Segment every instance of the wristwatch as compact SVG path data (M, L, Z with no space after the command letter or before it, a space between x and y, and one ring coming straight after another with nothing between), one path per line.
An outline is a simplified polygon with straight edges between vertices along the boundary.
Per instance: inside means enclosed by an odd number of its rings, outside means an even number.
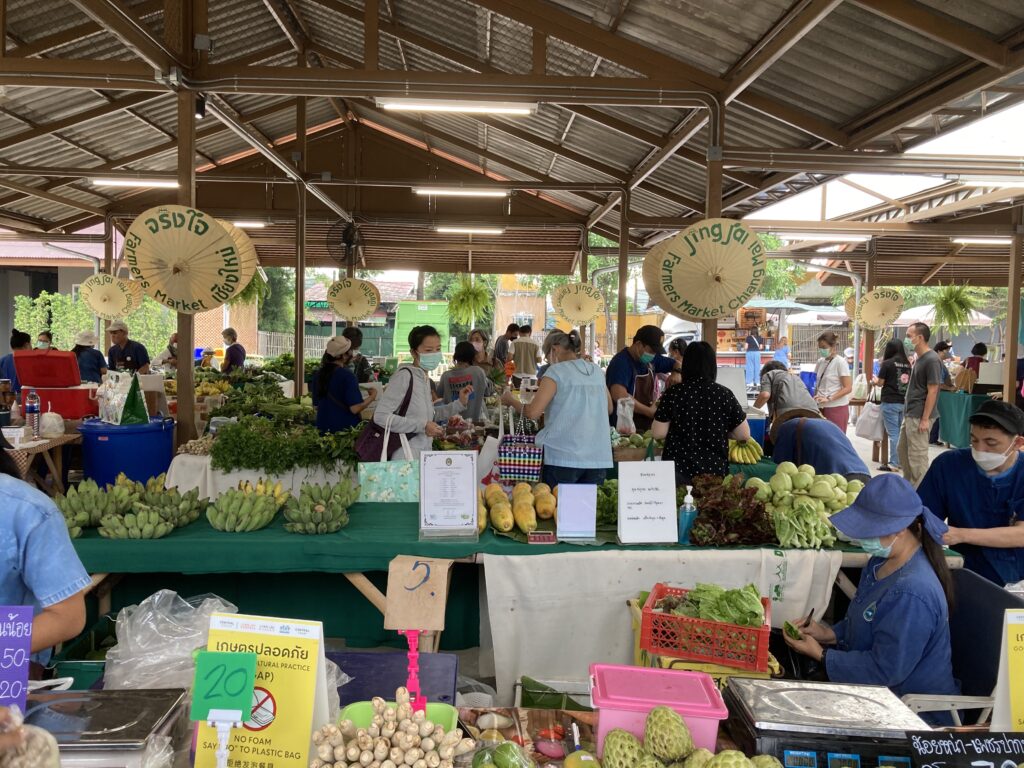
M819 663L822 667L826 667L825 666L826 655L829 648L823 646L821 655L819 659Z

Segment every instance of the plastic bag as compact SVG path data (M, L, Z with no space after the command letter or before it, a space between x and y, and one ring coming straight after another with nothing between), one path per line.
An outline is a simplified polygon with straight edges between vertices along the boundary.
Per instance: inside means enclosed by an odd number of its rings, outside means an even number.
M635 402L633 398L623 398L617 401L616 406L617 417L616 428L619 433L630 435L637 432L633 416Z
M50 403L50 410L45 413L41 414L40 423L40 436L47 438L52 438L59 437L65 434L65 426L63 417L59 414L52 411L52 403Z
M211 594L184 599L171 590L161 590L142 601L139 605L126 607L118 614L116 625L117 644L108 651L104 683L106 689L191 688L194 675L193 651L206 648L211 614L216 613L237 613L237 607Z
M348 675L334 662L327 658L325 669L329 714L329 722L337 722L340 714L340 693L338 689L350 682L353 678Z
M867 399L868 393L868 382L865 374L861 373L856 376L853 383L851 397L854 399L862 400Z
M23 716L17 706L8 708L0 706L0 735L12 734L20 729L22 737L19 744L0 747L0 768L60 768L60 759L58 746L54 737L42 728L23 724Z

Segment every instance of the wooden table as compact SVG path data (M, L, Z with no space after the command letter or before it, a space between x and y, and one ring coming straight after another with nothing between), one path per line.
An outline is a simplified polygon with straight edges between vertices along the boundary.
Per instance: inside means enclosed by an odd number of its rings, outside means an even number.
M14 460L23 480L34 484L45 492L53 496L64 493L63 476L63 461L62 450L65 445L81 443L81 435L76 432L49 439L43 438L22 444L17 448L9 449L5 452ZM35 468L36 460L41 456L52 477L52 483L48 485Z

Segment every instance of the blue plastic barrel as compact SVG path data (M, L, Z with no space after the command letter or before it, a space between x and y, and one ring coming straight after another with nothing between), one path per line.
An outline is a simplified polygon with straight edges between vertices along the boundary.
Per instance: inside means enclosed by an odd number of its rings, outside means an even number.
M174 421L153 417L148 424L129 425L123 426L109 424L98 419L87 420L78 428L83 437L83 454L84 476L93 480L100 486L114 483L118 474L123 471L129 479L144 483L151 478L159 475L167 470L173 457Z
M800 377L812 396L815 394L816 382L816 373L813 371L801 371Z

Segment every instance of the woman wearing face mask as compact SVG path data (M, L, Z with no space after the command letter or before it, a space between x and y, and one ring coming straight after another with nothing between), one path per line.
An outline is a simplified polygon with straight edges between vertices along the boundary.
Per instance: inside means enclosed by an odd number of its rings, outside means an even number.
M815 398L824 417L838 426L845 435L849 420L849 399L852 392L852 379L849 366L842 355L837 354L838 335L833 332L824 332L818 337L819 361L816 366L816 385Z
M466 386L459 391L458 399L450 404L434 405L428 373L442 363L441 339L438 331L431 326L416 326L410 331L408 341L413 363L401 365L392 376L374 413L373 420L379 426L386 427L390 417L391 431L406 434L414 458L418 458L420 452L431 448L433 438L444 436L444 429L436 422L465 411L473 386ZM405 460L404 450L400 447L391 455L391 459Z
M538 419L544 414L545 426L537 435L537 443L544 448L543 482L554 488L560 483L595 484L603 482L607 469L613 466L610 442L607 438L607 417L612 411L611 395L606 387L602 369L594 363L579 358L582 343L576 330L569 332L553 331L545 338L542 351L550 365L539 382L538 390L529 404L524 405L508 391L503 394L501 402L529 418Z
M472 329L467 339L474 349L474 355L473 365L479 367L489 378L495 369L493 356L489 347L489 336L486 331L479 329Z
M831 682L886 685L896 694L958 695L958 686L952 675L949 613L953 600L953 586L941 543L947 526L925 507L909 483L897 475L881 475L868 482L853 505L829 518L836 528L857 541L871 557L862 572L861 580L845 618L831 628L807 619L799 625L803 639L795 640L783 633L787 644L798 652L821 662Z
M39 333L37 337L36 348L40 350L54 349L52 341L52 332L45 330Z

